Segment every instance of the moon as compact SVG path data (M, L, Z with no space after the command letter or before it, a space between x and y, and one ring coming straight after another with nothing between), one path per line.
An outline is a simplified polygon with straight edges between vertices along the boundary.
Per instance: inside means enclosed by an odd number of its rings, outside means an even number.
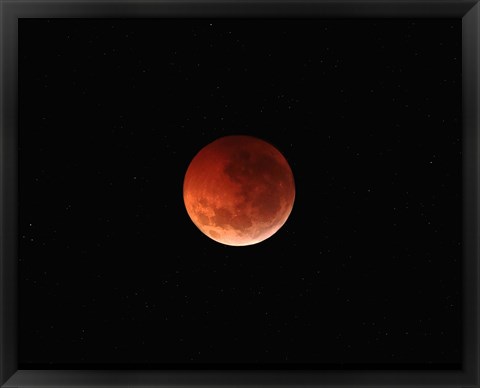
M186 210L191 220L201 232L218 243L233 246L245 246L260 243L273 235L284 225L291 213L295 198L295 184L292 171L286 159L278 149L268 142L253 136L239 135L232 135L219 138L203 147L192 159L185 174L183 185L183 197Z

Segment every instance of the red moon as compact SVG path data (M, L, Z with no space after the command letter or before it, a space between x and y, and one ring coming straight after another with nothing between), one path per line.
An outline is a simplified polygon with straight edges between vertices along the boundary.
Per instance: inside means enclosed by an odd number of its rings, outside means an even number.
M196 154L189 165L185 175L183 187L183 198L188 215L201 232L213 240L226 245L235 246L252 245L261 242L275 234L286 222L292 210L295 197L295 185L292 171L287 161L277 148L265 141L251 136L233 135L219 138L207 145Z

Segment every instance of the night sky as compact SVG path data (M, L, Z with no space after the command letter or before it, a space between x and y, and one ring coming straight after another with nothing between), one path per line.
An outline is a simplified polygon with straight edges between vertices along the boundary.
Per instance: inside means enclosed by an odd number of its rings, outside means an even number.
M19 24L19 368L71 368L346 369L453 369L461 367L462 144L461 127L461 19L91 19L22 19ZM191 160L202 147L223 135L253 135L274 144L288 160L295 178L296 196L292 213L283 227L269 239L251 246L233 247L217 243L201 233L187 215L182 196L183 177Z

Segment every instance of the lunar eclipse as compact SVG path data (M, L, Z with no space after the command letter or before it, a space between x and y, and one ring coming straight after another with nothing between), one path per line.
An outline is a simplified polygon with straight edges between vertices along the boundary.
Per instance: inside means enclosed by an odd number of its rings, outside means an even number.
M201 232L215 241L229 246L241 246L252 245L263 241L275 234L285 223L292 211L295 197L295 187L293 173L286 159L278 149L268 142L252 136L232 135L219 138L208 144L197 153L190 163L185 175L183 187L183 198L188 215Z

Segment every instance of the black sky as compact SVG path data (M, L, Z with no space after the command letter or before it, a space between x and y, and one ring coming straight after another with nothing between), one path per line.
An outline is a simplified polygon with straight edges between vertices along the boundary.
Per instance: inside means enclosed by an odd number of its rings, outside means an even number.
M201 368L459 368L461 360L461 198L461 21L449 19L313 19L307 20L281 19L24 19L19 22L19 360L21 368ZM291 164L296 184L296 200L290 218L279 232L260 244L246 247L227 247L205 237L188 218L182 199L183 176L193 156L206 144L229 133L258 136L277 146Z

